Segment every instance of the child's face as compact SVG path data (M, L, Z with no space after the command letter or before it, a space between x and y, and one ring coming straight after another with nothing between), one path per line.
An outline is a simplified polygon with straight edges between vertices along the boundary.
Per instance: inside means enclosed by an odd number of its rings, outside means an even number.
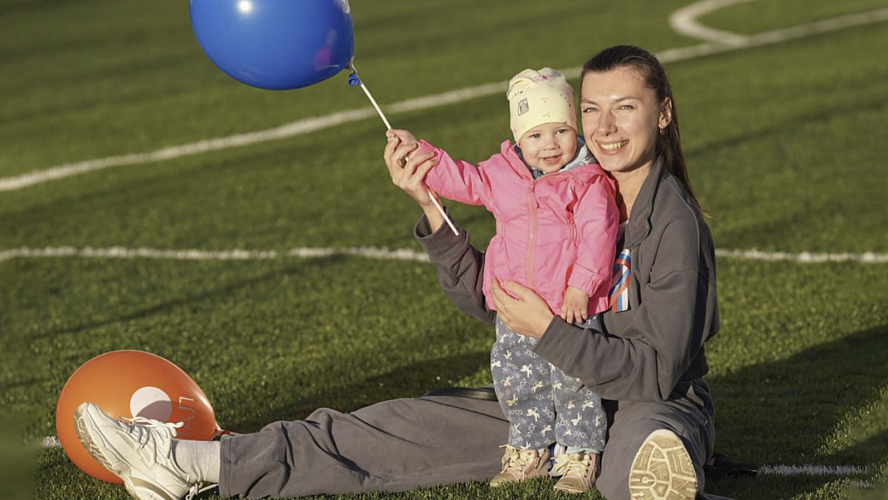
M522 135L518 142L522 152L525 162L530 166L546 173L556 172L573 159L576 150L577 142L577 132L570 126L560 123L551 122L539 125L529 130Z

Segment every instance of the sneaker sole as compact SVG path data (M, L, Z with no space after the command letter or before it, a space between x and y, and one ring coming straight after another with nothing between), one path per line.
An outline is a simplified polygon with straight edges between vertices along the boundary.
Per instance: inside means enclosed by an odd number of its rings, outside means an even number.
M550 456L547 455L541 459L537 468L532 471L522 479L508 479L504 478L499 480L493 479L488 483L490 487L495 488L509 484L513 484L540 477L548 476L548 472L550 465Z
M78 408L75 412L75 420L74 424L76 433L80 442L93 458L109 471L120 477L120 474L114 471L110 462L104 455L100 448L89 433L86 419L92 420L85 412L81 412Z
M138 500L181 500L181 497L173 497L150 483L132 477L122 472L115 471L108 459L94 440L87 427L87 420L93 421L86 411L81 412L78 408L75 412L75 431L79 440L92 457L105 468L120 478L124 483L126 491L134 498ZM148 490L145 494L136 493L134 481L139 482L141 487ZM103 438L104 449L115 450ZM122 459L118 459L118 463L127 463Z
M568 483L563 483L559 480L552 489L571 494L582 494L591 491L592 487L586 489L582 484ZM576 482L582 483L581 479Z
M645 440L634 458L629 475L629 489L632 500L695 500L697 492L697 483L696 474L688 452L676 434L668 430L661 429L650 434Z
M545 469L539 472L535 471L524 477L524 479L501 479L495 482L491 479L489 484L491 488L499 488L500 486L504 486L508 484L513 484L522 483L525 481L530 481L531 479L535 479L539 477L546 477L550 474Z

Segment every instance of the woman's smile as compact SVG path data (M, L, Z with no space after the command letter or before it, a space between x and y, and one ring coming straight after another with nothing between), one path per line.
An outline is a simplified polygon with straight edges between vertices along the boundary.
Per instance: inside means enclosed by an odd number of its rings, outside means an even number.
M598 145L603 151L612 153L618 151L629 143L628 139L623 141L612 143L598 143Z

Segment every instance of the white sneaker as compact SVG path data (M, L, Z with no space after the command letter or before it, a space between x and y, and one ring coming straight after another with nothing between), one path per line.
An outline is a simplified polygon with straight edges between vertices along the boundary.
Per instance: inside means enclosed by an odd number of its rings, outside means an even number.
M75 429L80 441L93 457L108 470L120 477L131 496L140 500L179 500L183 497L189 500L199 491L199 484L185 473L172 458L172 441L176 434L176 425L138 417L127 422L119 421L108 416L94 403L83 403L74 411Z
M629 488L632 500L695 500L697 493L697 483L696 474L690 456L679 437L672 430L660 429L651 433L640 446L631 466L629 476Z
M600 454L579 452L571 454L564 454L556 456L551 476L562 476L554 486L555 490L576 494L588 492L594 487L598 473L600 458Z

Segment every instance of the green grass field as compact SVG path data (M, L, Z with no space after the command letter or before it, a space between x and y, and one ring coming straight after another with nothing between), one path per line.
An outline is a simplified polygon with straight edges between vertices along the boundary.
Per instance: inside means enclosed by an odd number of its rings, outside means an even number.
M389 182L381 157L385 128L376 116L310 133L200 154L114 167L0 192L0 422L6 422L0 464L10 477L29 478L27 460L18 460L21 437L30 445L55 434L54 413L58 393L75 368L98 354L117 349L141 349L166 357L187 371L207 394L223 427L245 433L277 419L299 419L321 405L347 411L387 398L420 395L435 386L487 384L491 328L461 314L442 297L430 264L345 255L311 258L286 256L291 249L370 247L419 250L410 233L419 210ZM675 91L691 178L710 220L717 248L722 329L708 345L720 453L769 467L770 473L710 482L706 491L739 499L879 499L888 497L888 194L888 83L888 21L878 21L710 55L677 57L666 64ZM5 0L0 13L0 182L62 165L165 148L265 129L370 105L361 91L346 85L346 73L306 89L278 93L250 88L223 75L201 52L190 29L187 2L172 0ZM627 0L606 4L575 0L501 2L376 0L351 3L359 74L384 109L403 100L501 81L526 67L576 70L596 50L619 42L642 45L657 53L704 44L669 28L669 15L691 2ZM421 110L389 113L389 121L472 161L486 158L510 135L503 92ZM699 22L717 30L753 35L888 7L885 0L756 0L701 15ZM24 481L38 499L125 499L125 490L87 477L56 447L37 453L35 481ZM561 498L545 480L491 492L485 484L471 483L396 494L370 494L359 498ZM277 252L276 258L239 260L85 257L83 249L127 249ZM449 207L480 247L492 236L493 220L482 208ZM874 262L762 260L729 253L752 250L786 254L874 255ZM81 254L46 258L39 252L67 247ZM818 474L781 471L805 465ZM850 474L824 468L852 466Z

